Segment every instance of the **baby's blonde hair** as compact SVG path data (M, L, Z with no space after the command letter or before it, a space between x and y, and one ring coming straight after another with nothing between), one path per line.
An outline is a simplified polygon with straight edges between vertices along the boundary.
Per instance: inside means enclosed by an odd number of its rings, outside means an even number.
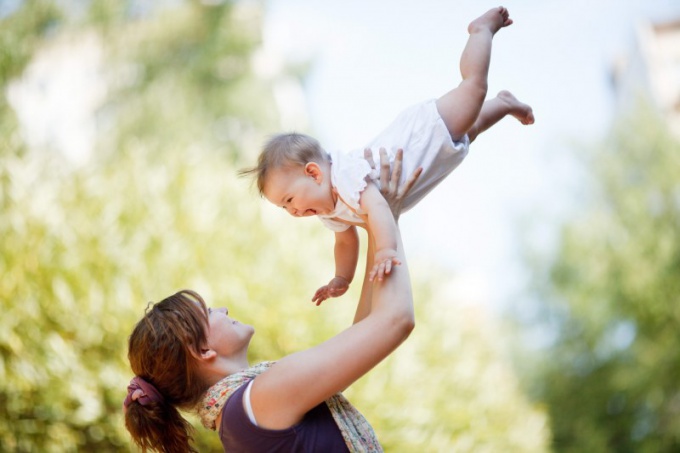
M319 164L330 161L328 154L322 149L318 141L312 137L304 134L294 133L286 133L272 136L266 143L258 158L258 162L255 167L247 168L239 171L239 176L255 176L259 193L262 195L268 172L274 169L285 167L291 167L304 166L311 161Z

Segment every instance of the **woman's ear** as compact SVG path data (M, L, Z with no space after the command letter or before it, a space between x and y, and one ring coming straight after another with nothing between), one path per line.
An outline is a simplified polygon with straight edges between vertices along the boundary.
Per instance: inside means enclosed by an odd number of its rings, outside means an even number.
M323 175L324 177L323 171L317 163L313 162L309 162L304 166L305 175L312 177L316 181L314 182L320 183L323 179Z
M198 360L211 360L217 356L217 354L215 350L208 348L200 348L199 352L195 351L193 348L190 348L190 352L193 357Z
M212 349L201 349L201 357L205 360L210 360L216 357L217 355L216 351Z

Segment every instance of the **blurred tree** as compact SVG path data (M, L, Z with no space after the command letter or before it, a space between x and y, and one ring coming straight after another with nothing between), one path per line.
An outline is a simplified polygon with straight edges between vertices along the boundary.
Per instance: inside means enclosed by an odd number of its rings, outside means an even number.
M38 0L26 0L18 10L11 12L10 17L0 18L0 50L0 81L4 87L13 77L19 76L33 55L36 48L46 36L50 34L61 22L63 17L59 9L50 2Z
M545 282L538 290L539 297L548 303L545 326L556 339L548 349L538 379L539 396L549 407L556 452L674 452L680 450L680 350L678 346L680 326L680 164L680 144L650 108L642 106L633 114L620 120L609 138L594 154L589 166L593 178L584 193L587 199L581 214L563 226L555 257L536 260L536 274L545 273Z
M0 451L129 451L130 445L120 417L121 392L129 378L125 339L142 310L139 294L166 295L188 285L201 290L207 280L217 293L241 301L231 305L246 307L248 295L262 285L287 283L279 269L289 263L269 259L276 254L252 253L254 243L273 251L279 247L277 237L260 213L260 204L245 182L235 178L234 156L263 125L275 126L267 84L255 81L246 58L256 49L259 26L258 4L249 3L241 8L228 2L211 7L192 2L141 17L116 16L109 2L92 2L101 21L87 27L88 20L57 21L64 16L46 2L26 2L4 20L1 37L7 46L1 60L5 89L43 46L57 46L64 37L97 37L106 61L100 75L109 95L99 111L99 146L88 162L75 166L53 147L38 150L27 147L13 111L3 96L1 166L2 206L0 274L3 317L0 323ZM285 276L299 282L315 272L298 263L289 265ZM240 126L217 134L215 123L237 117ZM203 433L198 445L217 447L216 436ZM315 237L302 226L296 230L301 237ZM278 328L286 328L289 322L278 320ZM240 199L252 199L252 203L233 203ZM317 329L329 328L321 320ZM301 308L294 301L280 301Z
M271 83L254 74L251 61L261 35L261 5L251 2L174 2L171 8L133 8L133 3L101 0L79 4L82 10L58 11L50 1L25 1L1 23L0 38L6 45L0 57L4 93L46 49L61 48L83 60L78 43L94 43L101 64L95 75L104 95L95 112L96 136L93 153L85 161L71 162L56 141L33 148L5 96L0 103L0 172L2 217L0 240L0 452L131 451L120 408L130 373L126 357L127 336L152 296L155 301L187 286L200 292L214 306L226 305L241 321L257 326L251 361L273 359L319 342L350 323L359 289L357 283L345 297L314 307L310 300L314 290L332 273L332 236L314 220L293 219L259 200L247 181L235 177L238 166L252 163L263 136L280 128ZM373 423L388 451L545 451L546 435L543 415L527 403L517 388L485 316L453 309L454 301L429 280L416 283L420 328L406 346L347 392ZM221 451L216 434L198 428L195 435L199 451ZM451 277L440 274L434 281L448 281Z

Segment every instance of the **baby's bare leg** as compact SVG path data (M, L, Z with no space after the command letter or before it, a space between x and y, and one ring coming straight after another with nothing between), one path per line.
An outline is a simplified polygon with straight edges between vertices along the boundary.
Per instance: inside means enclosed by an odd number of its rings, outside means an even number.
M480 112L486 96L488 84L487 80L490 62L492 42L493 37L499 29L511 25L512 21L506 8L499 7L490 10L469 24L468 31L470 35L460 60L460 69L463 80L458 86L441 97L437 101L437 108L454 141L463 137L474 124Z
M468 132L468 136L471 142L480 134L495 124L507 115L511 115L526 126L534 123L534 116L532 108L528 105L521 102L511 92L503 90L494 98L484 102L479 115L473 126Z

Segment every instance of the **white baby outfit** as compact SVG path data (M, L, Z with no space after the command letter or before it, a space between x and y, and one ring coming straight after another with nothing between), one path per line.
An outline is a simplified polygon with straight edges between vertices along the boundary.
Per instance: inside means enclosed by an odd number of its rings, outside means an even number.
M345 231L349 225L333 219L340 219L357 225L365 222L356 214L363 214L359 204L361 193L366 187L366 176L379 185L379 169L372 170L364 157L364 148L371 148L375 162L379 163L379 148L385 147L392 164L397 149L403 149L403 166L400 184L419 167L423 168L422 174L403 202L402 214L414 206L460 164L469 151L469 140L466 134L460 141L454 143L447 128L437 110L435 100L429 100L412 106L404 111L382 132L364 147L347 153L331 152L331 182L339 196L334 211L326 215L318 215L321 221L330 229L337 232Z

